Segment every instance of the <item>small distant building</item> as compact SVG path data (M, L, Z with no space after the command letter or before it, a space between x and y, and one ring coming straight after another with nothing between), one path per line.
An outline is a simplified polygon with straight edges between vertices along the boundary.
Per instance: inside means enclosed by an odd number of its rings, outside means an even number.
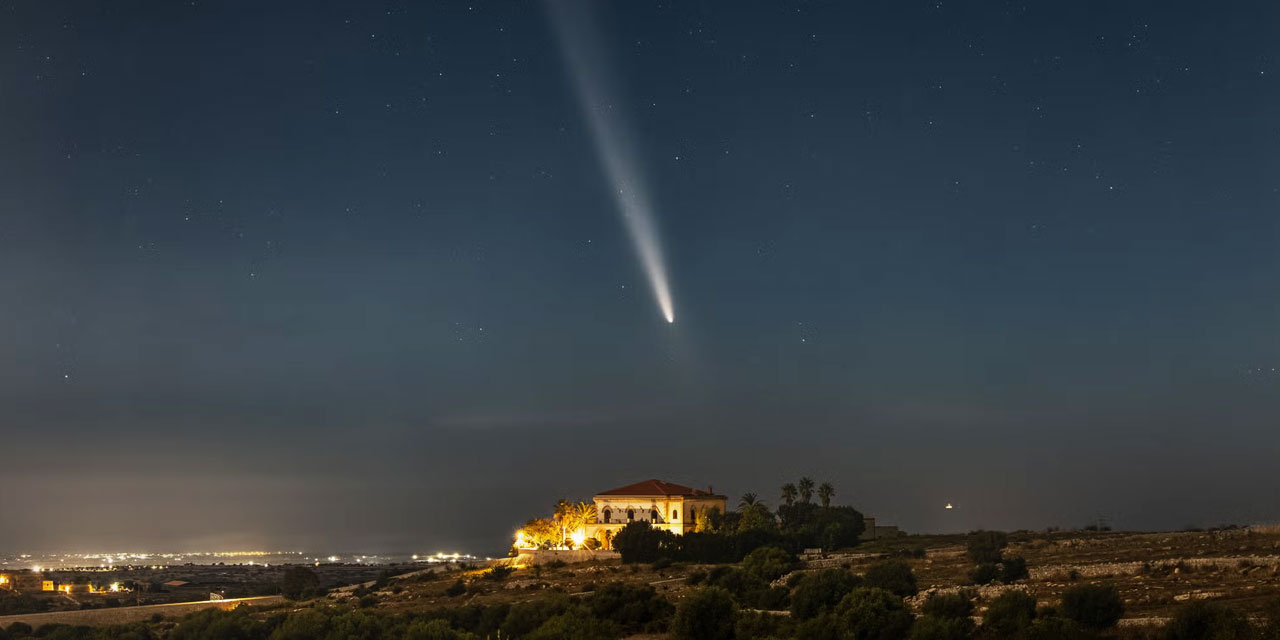
M599 540L604 549L611 549L613 536L629 523L640 521L647 522L654 528L670 531L678 535L694 530L698 514L717 508L722 515L726 512L726 496L714 493L712 489L702 490L660 480L652 479L602 492L593 496L596 512L596 522L585 526L585 537Z
M889 525L877 525L875 517L864 517L864 530L859 539L865 541L896 537L903 535L901 531L897 526Z
M0 588L19 593L28 593L53 590L53 582L45 580L42 573L28 570L0 573ZM48 588L44 588L47 582Z

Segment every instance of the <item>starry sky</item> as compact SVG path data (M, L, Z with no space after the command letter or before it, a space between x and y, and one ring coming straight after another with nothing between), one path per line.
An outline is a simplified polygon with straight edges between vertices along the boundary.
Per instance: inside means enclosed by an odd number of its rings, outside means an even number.
M839 500L913 532L1082 525L1103 517L1119 528L1161 528L1279 520L1280 360L1280 6L1272 2L593 2L593 60L609 72L609 105L646 183L678 321L664 320L626 228L547 6L539 2L86 2L0 2L0 535L8 546L48 550L256 548L501 552L515 527L554 502L653 477L777 501L777 486L805 474L835 484Z

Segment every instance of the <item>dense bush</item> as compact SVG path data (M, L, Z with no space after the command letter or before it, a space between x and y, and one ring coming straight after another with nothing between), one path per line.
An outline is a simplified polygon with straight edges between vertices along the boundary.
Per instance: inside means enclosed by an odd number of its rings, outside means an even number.
M993 599L983 617L982 626L985 631L997 638L1012 638L1029 629L1035 616L1036 599L1021 590L1010 590Z
M780 616L768 613L747 611L742 611L739 616L734 626L735 640L770 640L793 637L791 619L786 616Z
M956 594L941 594L931 596L922 606L922 614L945 619L970 619L973 614L973 605L969 593L958 593Z
M909 563L901 559L887 559L872 564L867 570L863 577L866 586L883 589L901 597L915 596L918 591L917 582Z
M972 561L978 564L999 563L1001 559L1002 551L1008 544L1007 536L1004 532L979 530L971 533L968 537L966 545L968 555Z
M231 611L223 611L215 609L207 609L193 613L185 617L182 623L175 628L169 638L173 640L221 640L225 639L248 640L266 634L259 629L261 623L250 616L251 608L241 607Z
M427 622L421 621L413 623L407 626L404 636L405 640L479 640L476 635L452 629L446 621L437 619Z
M613 547L620 555L623 563L652 563L664 557L669 557L676 549L676 536L669 531L652 528L647 521L635 521L624 526L613 539Z
M841 569L827 569L813 573L805 574L796 586L791 597L791 613L796 619L803 620L816 617L824 611L833 608L848 594L861 584L860 579L848 571Z
M652 586L618 582L612 582L597 588L586 604L595 617L614 622L624 631L631 634L647 631L651 632L660 631L666 620L672 615L674 608L667 599L658 594Z
M1017 580L1029 578L1029 573L1026 561L1022 556L1008 556L1003 558L1000 564L1000 573L999 577L1000 581L1006 584L1011 584Z
M554 594L532 600L511 605L507 615L501 626L501 630L504 637L521 637L530 633L552 618L568 611L571 607L572 603L568 597L561 594Z
M1114 626L1124 614L1124 607L1118 591L1114 585L1086 584L1070 588L1063 592L1061 608L1062 616L1090 628L1102 629Z
M610 621L598 619L575 610L556 615L546 621L531 633L526 636L527 640L611 640L621 637L621 632L618 626Z
M899 640L907 635L913 621L913 616L906 608L901 598L883 589L858 587L842 599L833 612L840 635L843 640Z
M1215 603L1199 601L1180 606L1163 630L1163 640L1249 640L1255 637L1254 630L1246 617L1237 611ZM1264 636L1270 638L1275 636Z
M769 583L759 577L740 568L722 566L712 570L706 581L708 586L714 586L722 588L729 592L740 605L752 608L771 608L761 605L770 590Z
M983 563L977 565L969 574L969 579L972 584L979 585L983 585L988 584L1000 577L1000 565L993 563Z
M742 563L743 569L767 582L771 582L795 569L797 562L795 555L775 546L764 546L756 549L747 554Z
M974 628L973 622L966 618L946 618L930 615L924 615L916 620L911 629L909 640L969 640L973 634Z
M1096 640L1097 636L1094 631L1072 620L1056 616L1043 616L1036 619L1032 626L1025 632L1024 637L1028 640Z
M287 598L295 600L299 599L315 597L322 594L319 588L319 578L316 573L306 566L290 566L283 573L280 585L280 592Z
M443 592L445 596L454 597L464 594L466 591L466 583L460 578L459 578Z
M732 640L734 636L734 626L737 614L737 606L729 592L719 587L707 587L696 590L684 599L677 607L671 626L672 637L676 640Z

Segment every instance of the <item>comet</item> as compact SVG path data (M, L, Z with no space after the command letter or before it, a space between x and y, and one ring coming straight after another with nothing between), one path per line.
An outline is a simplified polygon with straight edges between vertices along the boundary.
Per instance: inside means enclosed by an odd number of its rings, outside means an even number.
M668 323L675 323L674 305L656 218L644 177L637 164L635 151L623 117L615 101L617 94L609 80L615 75L605 62L607 49L598 41L590 12L592 3L569 0L547 0L547 6L574 89L589 126L594 145L614 194L614 199L660 312Z

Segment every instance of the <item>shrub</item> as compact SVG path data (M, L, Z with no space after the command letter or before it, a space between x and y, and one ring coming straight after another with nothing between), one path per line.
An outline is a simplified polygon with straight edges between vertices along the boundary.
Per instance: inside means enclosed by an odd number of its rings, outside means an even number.
M281 592L286 598L295 600L310 596L318 589L319 579L316 573L306 566L291 566L284 571L280 585Z
M437 619L429 621L418 621L410 624L405 630L404 640L476 640L478 636L455 630L444 620Z
M913 622L913 616L905 607L901 598L885 590L876 588L858 587L844 597L834 610L834 615L843 638L847 640L895 640L905 637Z
M666 619L671 616L674 608L665 598L658 594L652 586L618 582L612 582L599 587L587 601L587 606L595 617L611 621L619 625L624 632L637 633L658 623L665 624Z
M1244 615L1234 610L1215 603L1199 601L1187 604L1178 608L1163 630L1163 640L1246 640L1254 637L1252 626Z
M695 586L705 581L708 575L706 571L700 570L690 573L685 582L686 585L691 586Z
M465 593L467 589L465 582L460 577L444 591L444 596L453 597L459 596Z
M502 581L516 571L513 567L505 565L496 565L483 574L482 573L482 578L497 581Z
M514 604L510 608L505 618L501 624L502 637L522 637L532 632L553 617L567 612L572 604L567 596L556 594L551 596Z
M378 601L376 597L372 595L365 595L359 599L358 604L361 608L366 608L375 607Z
M887 559L876 563L870 566L863 577L866 586L883 589L900 597L907 597L914 596L918 591L916 579L909 564L905 560L899 559Z
M1045 616L1037 619L1024 635L1027 640L1094 640L1098 637L1093 631L1072 620L1056 616Z
M770 640L780 638L790 638L794 635L791 629L791 621L788 617L759 612L744 611L739 616L734 626L735 640Z
M955 594L934 595L925 602L921 611L926 615L944 619L969 619L973 614L973 605L968 594L959 593Z
M924 615L915 621L908 640L968 640L972 635L974 628L972 620L965 618L946 618L930 615Z
M860 578L843 569L827 569L805 575L793 590L791 602L791 612L794 617L801 620L817 617L820 613L835 606L848 594L861 584Z
M1114 585L1086 584L1073 587L1064 591L1060 609L1063 616L1089 628L1102 629L1114 626L1123 615L1124 607L1118 591Z
M760 594L756 602L754 603L756 608L774 611L783 611L789 609L790 599L790 591L784 587L771 587Z
M767 582L771 582L792 571L796 565L796 557L778 547L767 546L758 548L752 551L743 559L742 568L749 573L754 575Z
M230 611L208 609L195 612L185 616L169 637L173 640L212 640L224 638L256 638L265 636L266 632L261 627L262 625L249 615L249 608L240 608Z
M765 596L769 589L769 584L757 576L739 568L733 567L719 567L708 576L707 585L720 587L728 590L740 605L752 608L765 608L759 603Z
M678 640L732 640L734 635L734 624L737 613L737 608L729 592L717 587L707 587L695 591L681 602L677 607L671 627L672 637Z
M993 563L983 563L976 566L969 574L971 584L982 585L988 584L1000 577L1000 565Z
M675 536L669 531L654 529L646 521L637 521L628 524L620 530L613 540L613 548L620 553L623 563L652 563L663 557L674 549L676 545Z
M620 637L621 633L616 624L606 620L601 620L577 611L570 611L555 616L549 619L524 638L528 640L608 640Z
M999 579L1006 584L1011 584L1017 580L1030 578L1026 560L1020 556L1010 556L1002 559L1000 566L1000 572Z
M1029 628L1035 616L1036 601L1031 595L1019 590L1010 590L1003 593L992 601L984 615L982 623L983 629L1000 638L1011 638Z
M966 543L968 555L972 561L979 564L994 563L1000 562L1002 549L1008 545L1007 536L1004 532L996 531L980 531L971 532Z
M669 568L673 563L671 559L667 557L662 557L653 562L651 569L655 571L660 571Z

